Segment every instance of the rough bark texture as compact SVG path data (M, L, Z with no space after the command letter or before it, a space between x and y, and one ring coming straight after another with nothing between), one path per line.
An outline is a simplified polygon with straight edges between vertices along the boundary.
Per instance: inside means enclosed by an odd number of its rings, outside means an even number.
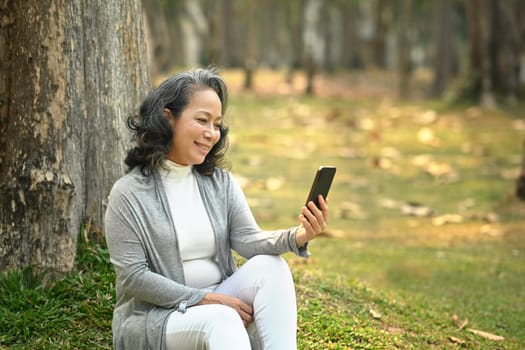
M120 1L114 0L45 0L5 1L1 1L0 65L0 266L5 269L35 264L59 271L67 271L73 268L76 238L84 219L91 218L96 227L101 228L104 210L104 203L113 182L124 173L123 158L130 139L125 126L125 118L135 110L143 97L149 82L142 28L142 12L139 0Z

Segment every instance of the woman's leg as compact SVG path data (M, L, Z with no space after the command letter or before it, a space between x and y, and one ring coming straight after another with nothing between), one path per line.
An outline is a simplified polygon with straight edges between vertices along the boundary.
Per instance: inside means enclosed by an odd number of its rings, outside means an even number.
M224 305L201 305L188 308L184 314L176 311L169 316L166 327L166 350L192 350L196 349L219 350L246 350L250 349L250 343L247 331L240 317L234 309Z
M248 260L234 274L224 281L216 288L215 292L226 294L236 297L253 306L254 312L254 323L249 328L252 345L254 349L281 349L285 350L296 349L296 339L297 317L296 297L293 280L290 270L285 260L279 256L259 255Z

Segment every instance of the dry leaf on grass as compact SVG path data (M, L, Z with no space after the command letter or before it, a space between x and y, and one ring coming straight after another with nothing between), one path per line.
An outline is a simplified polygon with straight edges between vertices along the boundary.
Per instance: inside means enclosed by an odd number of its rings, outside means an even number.
M446 224L455 223L459 223L463 222L463 216L462 216L458 214L446 214L433 218L432 223L435 226L441 226Z
M345 201L340 204L340 208L336 211L335 217L341 219L345 219L362 220L367 219L368 215L362 208L359 204L353 202Z
M414 216L419 217L427 217L433 215L434 211L430 208L419 203L415 202L408 202L404 204L403 204L401 208L403 214L406 215Z
M451 336L449 336L449 340L453 343L459 344L463 344L466 342L461 339Z
M453 315L452 316L452 321L455 326L457 326L458 330L462 330L468 323L468 319L466 319L461 322L460 323L459 317L455 314Z
M402 328L398 327L388 326L386 329L388 333L393 334L401 334L405 333L405 330Z
M379 198L377 202L380 207L385 208L393 209L398 208L400 207L400 203L393 199L389 198Z
M417 134L417 138L419 142L426 145L430 145L436 147L440 145L440 141L435 135L434 131L430 128L424 127L419 130Z
M487 332L469 328L468 327L467 331L480 336L487 339L495 341L503 341L505 338L501 336L497 335Z
M380 313L373 309L370 309L369 312L371 316L375 319L381 319L382 315Z
M468 319L465 319L462 323L458 325L458 330L462 330L468 323Z
M422 113L416 114L412 119L412 121L416 124L422 125L426 125L431 124L437 121L438 117L438 115L436 111L432 110L427 110Z

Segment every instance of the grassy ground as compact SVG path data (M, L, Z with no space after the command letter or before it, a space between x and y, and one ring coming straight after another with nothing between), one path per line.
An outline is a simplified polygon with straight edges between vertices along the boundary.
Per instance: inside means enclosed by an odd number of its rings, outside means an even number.
M298 212L318 165L336 165L338 172L330 196L331 223L326 235L311 243L312 257L306 260L286 254L296 279L299 313L299 349L525 349L525 205L514 198L513 193L519 170L525 133L522 118L525 106L490 111L468 106L454 107L431 101L398 102L391 95L391 80L384 82L377 76L340 76L330 82L318 80L318 97L297 97L302 83L298 78L292 88L275 80L272 74L256 75L257 93L240 92L241 78L238 72L226 72L225 76L232 88L228 117L232 137L230 151L231 170L242 184L260 225L269 229L296 225ZM107 261L107 251L96 244L83 244L78 255L79 271L47 288L41 287L40 277L29 270L6 275L0 279L0 348L27 349L48 349L110 348L114 275Z

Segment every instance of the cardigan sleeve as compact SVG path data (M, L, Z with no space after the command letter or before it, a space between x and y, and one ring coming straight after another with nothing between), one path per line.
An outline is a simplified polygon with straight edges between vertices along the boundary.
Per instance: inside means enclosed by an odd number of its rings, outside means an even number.
M258 226L249 206L242 190L231 174L229 174L229 218L230 240L232 248L243 257L248 258L260 254L267 254L278 255L287 252L292 252L299 256L305 257L309 257L308 247L308 243L302 247L297 247L295 238L297 227L281 230L275 230L271 231L263 230Z
M158 245L162 246L162 242L153 242L147 232L150 227L147 220L143 220L136 209L136 205L144 205L146 201L133 200L133 196L128 196L128 192L117 186L111 191L105 217L105 232L111 260L117 275L117 298L127 300L134 298L144 302L166 308L178 307L182 312L187 307L197 304L205 295L206 291L188 287L164 276L159 272L151 270L162 270L163 257L155 256L159 253ZM117 300L118 304L126 300Z

